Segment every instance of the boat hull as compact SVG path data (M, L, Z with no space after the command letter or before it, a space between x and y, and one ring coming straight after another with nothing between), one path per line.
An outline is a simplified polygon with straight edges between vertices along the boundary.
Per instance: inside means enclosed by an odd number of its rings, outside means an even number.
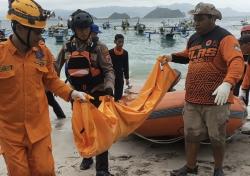
M185 91L176 91L174 92L168 92L163 98L152 113L151 113L149 117L135 132L140 135L146 137L179 137L184 135L184 125L183 121L182 110L184 105L184 101ZM247 111L245 106L242 101L235 97L234 104L232 104L230 108L231 112L229 119L227 123L227 135L230 136L234 134L237 130L241 128L244 123L247 116Z

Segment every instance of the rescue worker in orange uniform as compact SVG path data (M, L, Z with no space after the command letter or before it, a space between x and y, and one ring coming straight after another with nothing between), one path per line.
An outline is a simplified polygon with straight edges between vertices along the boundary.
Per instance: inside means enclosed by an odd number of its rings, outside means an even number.
M233 103L233 97L232 88L240 79L243 73L244 67L244 63L242 53L238 41L231 33L215 24L216 19L221 19L222 17L221 13L216 9L214 5L207 3L198 3L193 11L189 11L193 16L196 32L189 39L186 49L182 52L165 55L165 61L170 61L183 64L189 64L185 87L186 90L184 112L183 116L186 152L186 162L185 166L171 172L171 176L185 176L191 174L197 175L198 171L198 168L196 164L197 155L200 145L200 141L209 138L213 148L214 164L214 176L223 176L223 161L225 148L226 132L226 123L230 113L230 104Z
M0 91L0 146L4 153L4 157L8 171L8 175L13 176L54 176L55 174L51 143L51 127L50 123L47 99L45 94L45 90L51 91L62 98L67 101L78 98L85 101L85 93L73 90L67 85L59 79L54 69L53 62L54 59L49 49L40 41L42 37L41 35L46 25L46 20L49 15L49 11L43 10L41 6L32 0L14 0L9 7L7 17L11 22L13 33L6 42L0 42Z
M246 72L246 69L249 62L250 64L250 60L249 53L250 53L249 48L249 37L246 36L250 36L250 25L246 25L241 28L241 36L239 40L240 45L243 55L245 64L244 71L243 75L240 81L235 85L234 90L233 92L235 96L239 96L241 84L242 84L244 76ZM243 100L246 105L248 105L249 90L245 90L246 95L244 100L243 98Z
M245 75L244 76L243 81L241 85L241 89L239 97L244 101L247 106L248 104L249 93L250 87L250 34L246 35L243 35L239 40L239 41L241 45L241 49L243 53L244 57L247 62L247 66Z
M58 63L59 73L65 62L65 72L67 79L73 87L77 90L85 92L91 95L95 99L91 103L98 107L101 103L99 99L100 96L108 95L113 96L114 84L115 77L111 60L107 47L98 40L98 38L91 38L91 25L93 24L93 20L90 14L82 10L78 9L72 14L70 19L68 22L69 29L70 27L74 33L72 37L65 45L61 50L58 56L57 63ZM108 151L107 151L97 156L96 157L96 176L112 176L109 171L108 160ZM80 168L82 170L88 169L93 162L92 158L83 158Z
M235 85L234 90L234 94L235 96L239 96L241 84L242 84L243 80L246 70L248 63L249 61L250 63L248 44L249 46L247 39L249 37L243 37L245 36L249 36L250 34L250 25L246 25L241 28L241 36L239 40L240 44L243 54L245 63L244 72L242 79ZM246 105L248 105L249 90L244 90L244 93L242 94L246 93L246 95L244 99L243 100ZM243 98L242 96L241 98Z

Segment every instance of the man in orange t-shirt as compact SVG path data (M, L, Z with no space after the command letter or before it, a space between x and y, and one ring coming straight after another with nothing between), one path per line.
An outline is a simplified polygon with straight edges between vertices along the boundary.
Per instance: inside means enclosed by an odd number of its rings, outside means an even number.
M183 52L175 53L165 56L166 61L170 61L183 64L189 64L185 87L186 90L184 112L183 118L184 122L184 128L187 160L185 166L171 172L171 176L182 176L190 174L197 174L198 168L196 164L197 160L196 160L199 147L200 141L209 138L211 142L213 150L215 164L214 169L214 176L223 176L223 161L225 148L226 130L226 122L229 116L230 112L229 108L231 103L233 103L233 97L232 88L240 79L243 73L244 65L242 53L238 42L235 37L226 30L216 25L215 24L216 19L221 19L222 17L221 13L211 4L205 3L200 3L196 5L195 9L190 12L193 16L196 31L197 32L190 37L186 48Z

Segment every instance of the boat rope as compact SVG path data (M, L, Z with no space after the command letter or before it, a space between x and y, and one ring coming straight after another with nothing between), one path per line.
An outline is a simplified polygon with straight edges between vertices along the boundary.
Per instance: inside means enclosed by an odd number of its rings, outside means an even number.
M165 139L159 140L151 138L148 138L137 133L133 133L136 135L141 138L151 142L153 143L162 144L171 144L179 141L184 139L184 137L182 136L174 138L169 139Z
M149 141L153 143L162 144L171 144L179 141L184 139L184 136L176 137L177 138L166 139L162 139L160 140L146 137L137 133L133 133L137 136L145 140ZM239 130L237 131L233 134L232 135L227 137L226 140L226 141L230 141L233 137L243 132L240 130ZM208 145L212 143L209 142L199 142L204 145Z
M226 139L226 142L230 141L233 137L243 132L241 130L237 130L235 133L230 136L229 135ZM200 142L201 144L208 145L212 143L209 142Z

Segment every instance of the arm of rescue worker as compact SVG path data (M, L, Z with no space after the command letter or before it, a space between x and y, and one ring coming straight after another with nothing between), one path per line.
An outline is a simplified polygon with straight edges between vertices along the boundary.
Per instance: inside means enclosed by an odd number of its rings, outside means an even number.
M59 78L60 77L60 73L63 66L66 60L65 57L65 47L62 47L57 57L56 64L56 66L57 70L56 70L58 74Z
M53 56L53 64L54 68L57 73L57 76L60 77L60 73L57 66L56 60L55 60Z
M130 84L129 83L128 79L129 81L129 64L128 53L129 52L125 51L125 55L124 66L124 76L126 80L126 85Z
M114 90L114 87L115 77L112 63L108 48L104 45L101 45L101 46L97 48L98 55L97 60L98 58L99 65L101 68L103 72L104 76L104 88L105 90L109 88L112 88L110 89Z
M171 55L163 55L163 57L164 59L162 64L165 64L167 62L171 62L183 64L187 64L189 63L188 50L189 49L185 49L184 51L176 53L172 53Z
M233 35L229 35L222 39L222 40L220 44L219 50L222 57L223 58L227 65L227 73L225 78L223 81L223 82L227 82L231 84L233 86L240 80L243 74L244 70L244 61L242 53L240 49L240 46L238 42L234 36Z
M55 70L53 62L54 58L50 51L46 47L46 54L48 59L47 61L47 65L48 73L43 77L43 81L46 88L48 90L54 93L62 98L67 101L69 101L71 97L71 94L73 90L61 80L59 78Z
M176 53L172 53L171 56L171 61L175 63L186 64L190 63L189 62L188 51L188 49L185 49L184 51Z
M246 72L244 76L243 81L241 85L241 89L244 90L248 90L250 87L250 66L248 63L247 65Z

